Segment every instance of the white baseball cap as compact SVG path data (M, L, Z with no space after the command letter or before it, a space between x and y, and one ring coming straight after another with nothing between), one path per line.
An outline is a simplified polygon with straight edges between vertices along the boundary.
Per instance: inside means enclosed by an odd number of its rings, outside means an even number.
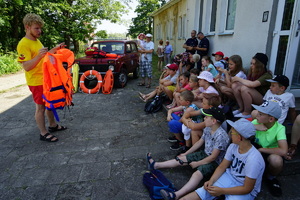
M152 34L148 33L147 35L146 33L146 37L151 37L152 39Z
M211 83L214 83L213 77L212 73L211 73L207 71L202 71L198 77L197 75L197 78L206 80L207 81Z

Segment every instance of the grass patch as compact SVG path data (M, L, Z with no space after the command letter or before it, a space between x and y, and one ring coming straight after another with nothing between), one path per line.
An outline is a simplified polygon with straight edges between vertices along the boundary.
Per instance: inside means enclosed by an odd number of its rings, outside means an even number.
M17 54L13 52L9 52L5 54L0 54L0 76L6 74L16 73L22 69L22 67L17 61Z

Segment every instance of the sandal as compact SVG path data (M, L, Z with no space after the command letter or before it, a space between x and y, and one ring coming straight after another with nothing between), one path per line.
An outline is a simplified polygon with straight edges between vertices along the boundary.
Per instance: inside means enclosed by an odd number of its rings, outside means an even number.
M43 135L40 134L40 140L50 142L57 142L58 140L58 138L56 138L57 137L48 133L47 133ZM55 137L55 140L52 139L54 139Z
M150 153L148 153L146 154L147 166L148 170L154 170L155 168L154 169L155 161L153 160ZM153 161L154 162L150 163L150 159L152 159Z
M145 86L145 83L138 83L138 86Z
M297 145L295 144L291 144L289 148L288 149L287 155L285 157L286 160L292 160L296 153L297 147Z
M173 192L170 192L163 189L159 191L161 192L160 193L161 195L164 199L165 200L175 200L176 196L177 195Z
M58 131L62 131L67 129L67 127L61 126L60 125L60 129L58 123L55 127L48 127L48 131L51 133Z

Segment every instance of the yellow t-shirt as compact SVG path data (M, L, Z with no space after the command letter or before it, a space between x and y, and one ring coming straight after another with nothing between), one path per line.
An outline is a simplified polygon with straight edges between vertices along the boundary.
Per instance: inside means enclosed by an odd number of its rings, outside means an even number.
M36 41L31 40L27 38L23 37L18 44L17 48L18 54L18 62L22 63L23 62L28 61L32 59L39 54L39 50L44 47L43 46L41 42L37 39ZM25 71L25 75L27 83L27 85L32 86L44 85L43 84L43 70L42 66L43 62L42 58L39 63L32 69L29 71Z

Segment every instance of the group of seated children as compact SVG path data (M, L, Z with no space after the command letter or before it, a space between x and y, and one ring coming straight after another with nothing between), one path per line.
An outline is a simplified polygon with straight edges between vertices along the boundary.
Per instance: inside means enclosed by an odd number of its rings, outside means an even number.
M157 95L164 93L173 102L167 106L168 112L167 117L169 129L173 136L169 137L168 141L173 143L170 150L180 150L179 155L174 159L162 162L156 162L148 152L147 159L149 169L171 168L179 166L190 166L197 169L187 183L179 190L173 193L162 189L161 194L164 199L212 199L216 196L224 196L231 199L254 199L259 192L263 173L265 174L266 182L273 196L282 196L281 187L276 177L283 169L284 158L290 161L295 154L300 136L300 115L296 120L295 101L293 94L285 91L289 85L289 79L283 75L279 75L272 79L272 75L266 68L268 57L262 53L258 53L252 58L248 76L244 72L241 56L237 55L229 56L228 63L224 63L222 52L216 52L214 55L218 64L216 68L208 57L202 57L203 72L199 73L195 68L178 73L179 66L175 63L166 66L165 75L159 81L159 86L153 91L147 94L139 93L140 98L145 102ZM290 149L288 147L285 128L282 124L285 120L288 112L294 124ZM232 108L232 104L239 108L230 113L235 118L230 118L226 106ZM208 181L200 188L193 192L203 179Z

